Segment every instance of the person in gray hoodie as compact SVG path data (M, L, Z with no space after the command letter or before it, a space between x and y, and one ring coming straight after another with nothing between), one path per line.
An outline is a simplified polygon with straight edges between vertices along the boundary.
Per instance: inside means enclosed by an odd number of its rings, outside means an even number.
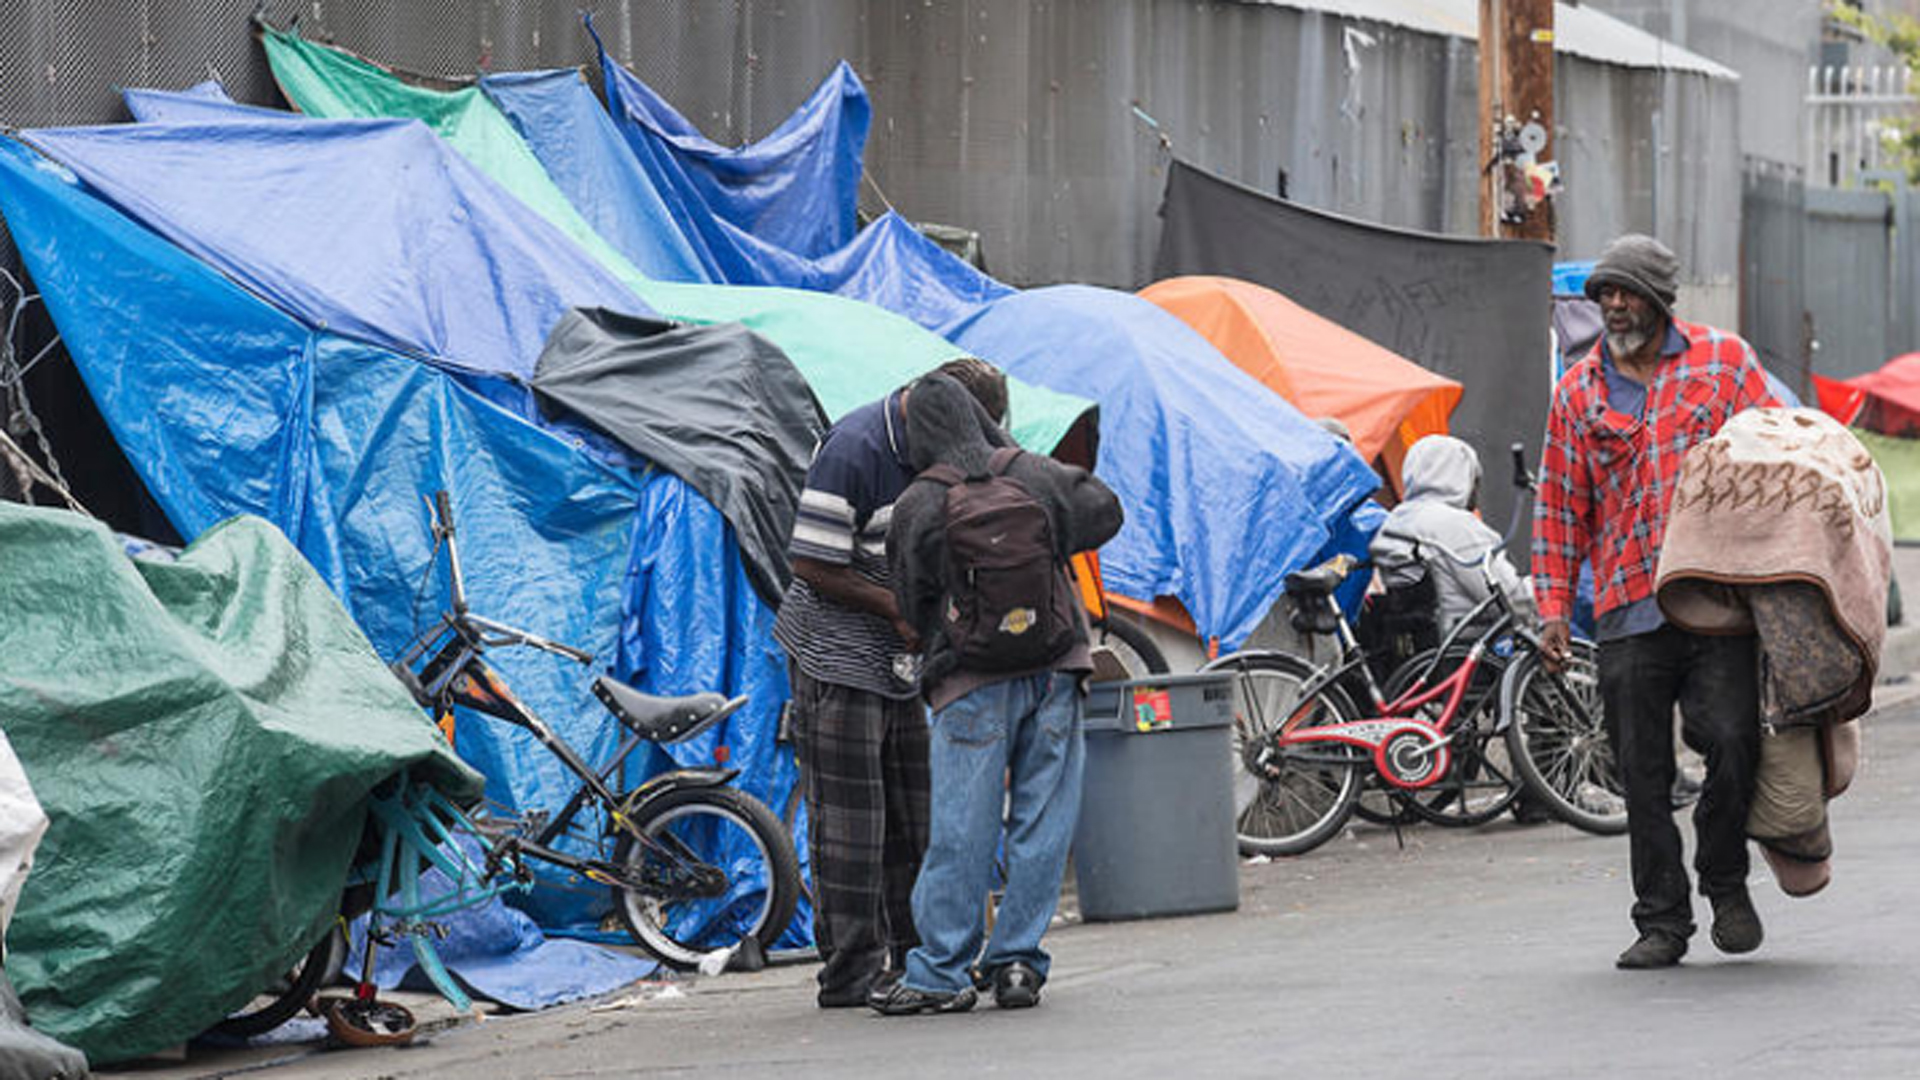
M947 486L924 474L934 464L952 465L965 477L986 476L995 447L1011 446L1011 439L956 382L936 373L913 384L907 402L907 444L920 475L896 502L887 542L892 584L901 614L923 642L922 691L933 711L929 754L933 795L928 850L913 892L913 915L922 943L908 954L903 976L873 998L872 1006L884 1015L966 1011L976 1000L975 980L992 987L1000 1008L1036 1005L1050 962L1040 942L1054 914L1081 795L1083 684L1091 665L1085 611L1075 602L1072 641L1061 655L1029 671L971 671L948 640L943 612L948 595ZM1117 497L1088 471L1023 452L1004 471L1045 508L1061 565L1072 554L1098 547L1118 531L1124 517ZM993 932L983 951L984 908L1004 823L1007 881Z
M1438 630L1445 634L1489 596L1488 573L1512 604L1524 611L1531 609L1530 592L1503 551L1501 537L1472 512L1477 503L1480 475L1479 457L1470 445L1452 436L1428 435L1409 448L1401 467L1406 496L1390 513L1369 547L1374 561L1388 589L1414 585L1423 573L1433 579L1438 603Z

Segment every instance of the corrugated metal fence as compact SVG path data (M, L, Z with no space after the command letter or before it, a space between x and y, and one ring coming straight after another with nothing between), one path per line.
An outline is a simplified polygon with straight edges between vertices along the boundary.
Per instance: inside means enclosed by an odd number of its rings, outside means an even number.
M851 61L872 92L876 116L866 162L877 191L908 217L978 229L990 269L1015 285L1077 280L1132 289L1149 278L1168 144L1194 164L1305 204L1395 226L1468 234L1477 228L1476 48L1472 41L1277 4L1167 0L596 0L587 4L610 50L718 141L737 143L766 135L844 58ZM1693 279L1717 298L1705 314L1728 323L1739 261L1739 208L1720 195L1740 185L1733 117L1736 84L1692 73L1610 66L1563 55L1557 107L1568 195L1558 210L1565 258L1593 257L1607 237L1630 228L1669 236ZM254 0L5 0L0 3L0 123L18 127L124 120L119 86L176 88L216 76L243 102L279 104L262 56L248 29ZM438 75L593 64L578 0L271 0L266 13L278 23L298 14L304 32L397 68ZM0 234L0 266L14 261Z

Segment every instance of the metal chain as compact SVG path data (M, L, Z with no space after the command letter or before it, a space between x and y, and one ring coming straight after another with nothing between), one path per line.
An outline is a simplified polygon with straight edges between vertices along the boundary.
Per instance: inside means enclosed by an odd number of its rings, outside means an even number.
M69 509L87 516L93 516L72 494L63 482L47 472L10 437L0 430L0 456L6 459L16 478L23 499L32 504L32 491L36 485L47 487L61 498Z
M0 266L0 274L14 290L14 299L5 330L4 338L0 338L0 390L7 390L10 407L2 435L31 434L51 476L51 486L78 510L79 506L68 491L68 485L41 421L30 405L24 380L27 373L51 352L61 339L57 334L25 365L19 364L14 342L19 322L28 305L41 298L35 293L28 293L23 284L4 268ZM22 483L22 494L26 495L30 488ZM18 444L12 444L13 451L19 451Z

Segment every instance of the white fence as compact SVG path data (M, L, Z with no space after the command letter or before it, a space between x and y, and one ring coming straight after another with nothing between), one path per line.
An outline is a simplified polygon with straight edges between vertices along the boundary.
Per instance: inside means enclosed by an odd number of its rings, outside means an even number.
M1879 66L1814 66L1808 70L1805 175L1809 187L1855 188L1861 185L1862 174L1897 167L1899 156L1888 146L1895 133L1887 121L1916 114L1911 70L1904 65Z

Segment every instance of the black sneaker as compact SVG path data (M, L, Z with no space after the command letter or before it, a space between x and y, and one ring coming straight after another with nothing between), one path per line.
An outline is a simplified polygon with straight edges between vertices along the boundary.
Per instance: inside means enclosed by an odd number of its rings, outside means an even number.
M884 994L876 994L869 1002L871 1008L882 1015L891 1016L914 1015L924 1013L959 1013L969 1011L976 1004L977 994L970 986L956 992L933 992L916 989L896 980L890 984Z
M1038 1004L1042 979L1034 969L1024 963L1014 962L1000 967L993 975L994 1000L1000 1009L1014 1009L1031 1007Z
M1687 951L1688 945L1686 938L1669 932L1657 930L1644 931L1634 944L1620 954L1616 961L1616 967L1623 970L1646 970L1676 966Z
M1710 936L1716 948L1727 954L1742 954L1754 951L1761 945L1764 937L1764 930L1746 889L1742 887L1736 892L1712 898L1714 917Z

